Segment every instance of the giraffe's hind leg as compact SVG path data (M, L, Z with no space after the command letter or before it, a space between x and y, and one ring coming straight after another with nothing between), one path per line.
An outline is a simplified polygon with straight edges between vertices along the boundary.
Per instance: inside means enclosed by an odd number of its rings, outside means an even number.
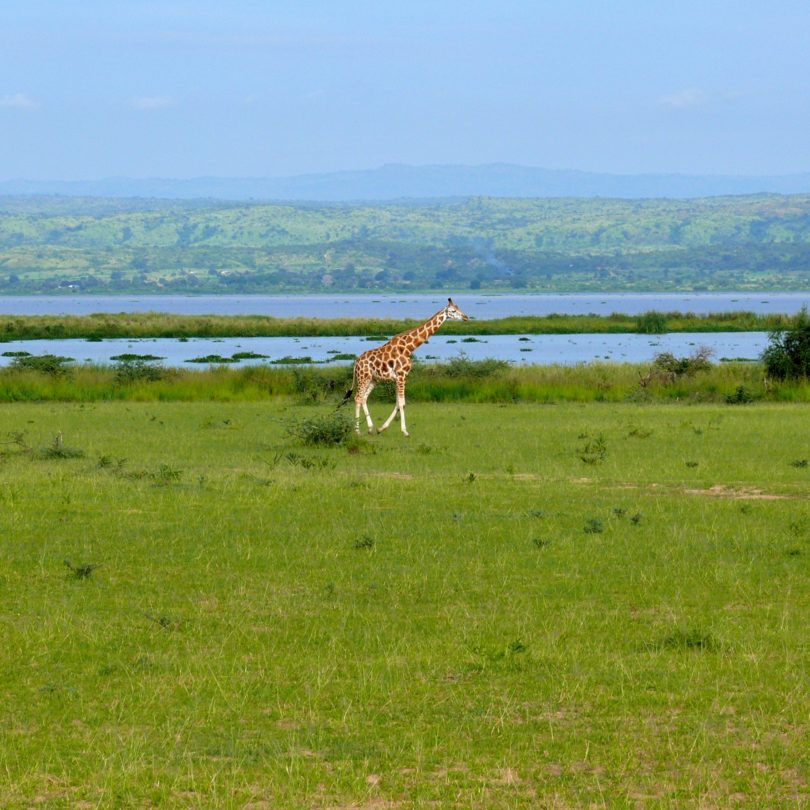
M367 422L368 432L372 435L375 431L375 427L367 406L367 400L374 387L374 383L370 381L359 388L355 400L355 430L359 435L360 429L360 409L362 408Z
M397 391L396 400L396 404L392 412L380 429L381 432L387 429L396 416L398 411L400 415L402 433L407 437L409 434L406 427L405 416L405 377L398 377L396 384Z

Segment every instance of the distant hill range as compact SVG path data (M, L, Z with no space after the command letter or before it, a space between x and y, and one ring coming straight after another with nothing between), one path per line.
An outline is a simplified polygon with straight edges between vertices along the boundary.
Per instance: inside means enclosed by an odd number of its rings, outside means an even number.
M236 201L298 201L343 202L417 200L479 196L522 198L562 197L639 199L644 198L691 198L765 193L794 194L810 192L810 173L775 176L744 176L657 174L623 175L567 170L552 170L507 164L492 164L476 166L448 165L415 166L390 164L377 169L267 178L235 178L203 177L187 179L148 179L114 178L91 181L46 181L16 180L0 181L0 195L57 195L91 197L190 199L214 199Z

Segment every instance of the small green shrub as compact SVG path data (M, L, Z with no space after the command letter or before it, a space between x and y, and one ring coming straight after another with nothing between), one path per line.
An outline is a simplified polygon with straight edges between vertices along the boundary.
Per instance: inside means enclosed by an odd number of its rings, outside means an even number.
M755 397L747 387L743 385L738 385L734 393L726 396L726 404L748 404L754 401Z
M55 436L51 445L41 449L37 455L42 459L68 459L83 458L85 454L83 450L69 447L64 444L62 433L61 432Z
M306 446L336 446L345 444L354 434L354 426L352 421L345 412L334 412L326 415L316 416L290 424L287 429L288 433Z
M711 348L702 345L688 357L677 357L671 353L667 352L657 354L654 359L653 365L656 370L673 374L677 377L690 376L698 372L707 370L711 367L710 358L713 352Z
M606 443L602 434L600 434L595 438L584 437L588 439L583 447L578 449L578 454L581 460L585 463L593 465L604 461L607 451Z
M158 486L165 486L179 481L182 475L182 470L173 467L169 464L161 463L155 471L148 475Z
M160 365L154 365L150 362L144 359L137 358L120 360L115 367L115 381L119 384L129 384L139 382L151 382L160 380L165 378L166 374L166 369Z
M76 579L88 579L94 570L100 566L97 564L87 564L75 566L69 560L65 559L64 564L71 572L72 577Z
M51 354L39 355L23 355L14 357L10 367L16 371L35 371L52 376L63 376L68 374L72 370L66 367L67 363L74 362L74 358L59 356Z

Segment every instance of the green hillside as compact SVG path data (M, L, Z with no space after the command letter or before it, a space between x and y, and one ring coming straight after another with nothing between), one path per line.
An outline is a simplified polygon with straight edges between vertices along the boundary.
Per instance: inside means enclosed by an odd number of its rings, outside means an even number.
M810 286L810 195L759 195L685 200L533 199L484 198L377 205L248 204L28 197L0 197L0 293L63 292L287 292L456 289L563 291L590 290L651 290L802 289Z

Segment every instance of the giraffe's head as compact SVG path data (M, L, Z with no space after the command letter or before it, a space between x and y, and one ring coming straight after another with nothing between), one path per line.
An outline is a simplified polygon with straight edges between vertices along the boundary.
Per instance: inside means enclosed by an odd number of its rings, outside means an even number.
M447 319L463 321L470 320L470 317L463 312L452 300L451 298L448 298L448 304L444 309Z

